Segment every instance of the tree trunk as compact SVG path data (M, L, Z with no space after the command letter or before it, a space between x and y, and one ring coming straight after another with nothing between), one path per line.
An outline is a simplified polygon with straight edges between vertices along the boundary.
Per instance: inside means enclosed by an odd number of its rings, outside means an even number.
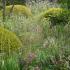
M10 10L9 16L9 18L12 12L13 12L14 4L14 0L11 0L11 4L12 6Z
M6 0L2 0L3 6L3 22L5 22L5 21L6 13L5 15L6 7L5 9L6 5Z

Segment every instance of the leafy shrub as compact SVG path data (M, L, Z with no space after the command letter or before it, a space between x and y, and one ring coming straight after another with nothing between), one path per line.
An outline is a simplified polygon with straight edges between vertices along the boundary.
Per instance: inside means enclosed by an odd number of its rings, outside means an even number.
M46 18L47 19L48 17L51 23L51 25L54 25L52 26L57 25L59 24L64 25L68 23L69 14L68 10L67 10L60 8L49 8L48 10L43 13L42 12L42 16Z
M22 14L26 16L31 16L32 15L31 10L27 7L23 5L14 5L13 10L12 12L9 11L11 10L12 7L12 5L9 6L6 6L6 15L9 15L9 14L19 15ZM1 11L1 12L3 12ZM2 14L2 13L1 14Z
M8 30L1 27L0 28L0 52L5 52L9 53L15 51L13 52L17 51L21 46L22 48L22 45L20 41L17 36L13 33L9 31Z

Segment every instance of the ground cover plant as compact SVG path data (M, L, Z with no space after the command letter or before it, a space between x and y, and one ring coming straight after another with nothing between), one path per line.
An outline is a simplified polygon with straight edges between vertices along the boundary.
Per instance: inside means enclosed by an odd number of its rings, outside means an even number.
M26 1L26 6L23 6L23 7L27 8L24 10L23 8L22 10L22 4L20 5L15 4L13 11L14 14L11 13L11 16L6 16L5 22L2 21L2 15L0 17L0 70L70 70L70 15L69 11L64 4L65 7L62 7L62 5L56 2L50 2L45 0L43 1L41 0L37 1L31 0L33 1ZM7 8L10 8L11 4L10 6L6 6L6 11L8 11ZM24 13L26 16L23 15L23 9L24 11ZM0 12L1 15L2 13L3 12ZM19 14L16 13L17 12L19 12ZM9 15L9 12L8 14L5 15ZM17 11L16 10L17 7ZM29 14L31 15L28 15Z

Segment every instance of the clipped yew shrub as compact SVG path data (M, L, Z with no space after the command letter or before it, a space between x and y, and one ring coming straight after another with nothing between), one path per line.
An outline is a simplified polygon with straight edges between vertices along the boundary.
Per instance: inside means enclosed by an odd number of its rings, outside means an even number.
M10 6L6 6L6 15L12 14L16 15L20 15L21 13L21 15L30 16L32 15L31 10L27 7L23 5L14 5L12 12L10 11L12 7L12 5L8 5ZM2 10L1 11L2 13ZM2 15L2 14L1 13L1 15Z
M21 47L22 47L22 43L21 42L16 35L8 30L1 27L0 28L0 52L4 52L8 53L16 51Z
M64 25L68 23L69 13L69 11L65 9L61 8L50 8L46 11L44 12L39 16L45 17L47 19L48 17L51 23L51 25L58 25L59 24Z

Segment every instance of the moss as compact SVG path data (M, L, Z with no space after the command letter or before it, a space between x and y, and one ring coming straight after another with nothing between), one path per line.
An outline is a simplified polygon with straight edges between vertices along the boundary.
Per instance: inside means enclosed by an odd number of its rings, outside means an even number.
M16 51L21 47L22 47L22 45L20 41L17 36L13 33L9 31L8 30L1 27L0 28L0 52L4 52L8 53Z
M13 11L11 12L15 15L19 15L22 14L26 16L31 16L32 15L31 10L27 7L23 5L14 5ZM10 13L10 11L12 7L12 5L8 5L10 6L6 6L6 15L9 15ZM0 13L1 15L3 14L1 13ZM1 11L2 13L2 10Z

